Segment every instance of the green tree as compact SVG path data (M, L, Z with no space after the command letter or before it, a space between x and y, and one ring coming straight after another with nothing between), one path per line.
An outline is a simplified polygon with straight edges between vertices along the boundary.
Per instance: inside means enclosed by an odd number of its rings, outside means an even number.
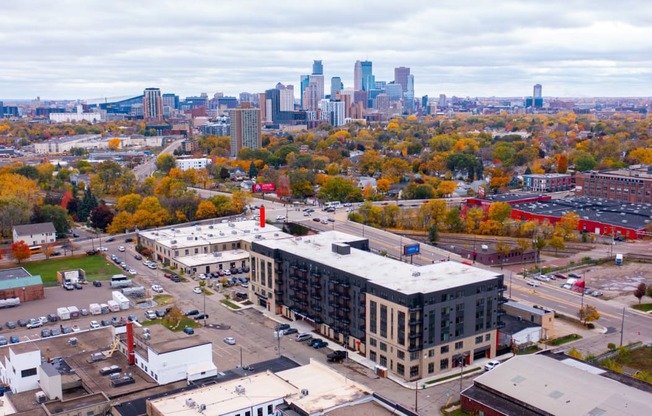
M52 222L56 231L58 237L62 237L67 235L70 228L70 223L67 212L65 209L59 206L47 205L37 206L34 209L34 213L32 217L32 223Z
M258 171L253 161L250 163L249 170L249 177L252 179L258 176Z
M565 247L564 238L561 236L556 234L551 238L548 244L551 247L555 249L555 254L557 254L559 250L563 250Z
M438 228L437 225L432 225L429 229L429 242L435 246L438 241L439 236L438 232Z
M169 173L172 168L176 167L176 160L174 156L170 154L165 153L159 155L156 160L156 168L161 172L166 175Z
M96 198L91 191L90 187L87 187L84 193L84 196L77 212L78 219L83 222L87 221L91 211L97 207L98 203Z
M505 261L502 261L508 258L506 257L512 252L512 248L510 244L508 242L504 241L499 241L496 245L496 249L498 253L503 257L499 259L499 260L501 264L501 270L503 269Z
M593 169L597 166L598 162L594 156L588 153L584 152L580 152L575 158L574 162L576 171L585 172L583 171L588 171Z
M319 191L318 196L323 199L334 201L345 201L348 195L352 193L357 188L351 181L342 177L329 177Z

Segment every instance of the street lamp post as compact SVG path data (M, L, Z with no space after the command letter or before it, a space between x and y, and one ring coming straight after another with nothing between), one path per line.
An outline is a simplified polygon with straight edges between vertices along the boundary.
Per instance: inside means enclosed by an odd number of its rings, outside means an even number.
M512 276L513 274L511 270L510 273L510 279L509 294L509 298L511 301L512 293Z
M459 390L460 398L461 400L461 394L463 386L463 369L466 362L467 355L465 354L464 354L458 358L458 362L460 367L460 385Z

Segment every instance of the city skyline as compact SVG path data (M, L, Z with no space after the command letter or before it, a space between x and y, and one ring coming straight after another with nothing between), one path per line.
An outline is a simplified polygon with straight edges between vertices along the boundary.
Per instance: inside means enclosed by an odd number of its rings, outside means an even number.
M325 80L339 76L346 89L353 89L355 61L371 61L376 81L394 81L394 68L407 67L414 76L415 96L530 97L533 84L543 84L546 97L651 97L652 74L650 37L652 29L644 19L652 13L652 4L630 0L619 2L569 2L556 1L526 5L516 0L494 2L463 0L457 2L408 0L398 7L391 1L359 2L330 1L308 10L303 3L291 0L275 3L252 0L217 5L208 1L197 1L192 9L176 3L114 1L95 8L95 3L73 0L54 2L30 0L5 4L0 19L0 35L5 53L0 73L0 99L96 99L137 95L150 86L185 96L219 92L236 97L241 92L261 93L279 83L300 86L300 76L312 73L313 60L322 60Z

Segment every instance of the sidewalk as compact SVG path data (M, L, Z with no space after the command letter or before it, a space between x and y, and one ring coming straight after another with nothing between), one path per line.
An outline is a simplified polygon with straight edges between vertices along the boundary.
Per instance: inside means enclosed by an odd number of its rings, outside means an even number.
M419 389L432 387L458 379L460 375L459 368L454 368L449 371L432 376L419 379L417 382L408 382L399 378L388 371L387 378L407 389ZM301 333L310 333L315 338L328 342L328 348L334 351L347 351L349 359L371 370L375 369L377 364L356 352L348 349L339 344L335 343L331 340L313 332L314 328L303 321L295 321L291 324ZM483 359L474 361L471 365L465 366L463 370L464 374L463 377L469 376L469 371L473 369L479 369L479 371L473 371L473 375L479 374L484 367L485 363L491 360L503 360L513 357L511 353L490 359ZM290 323L286 318L272 314L263 307L254 304L252 307L259 311L267 318L278 323ZM437 380L443 380L438 383Z

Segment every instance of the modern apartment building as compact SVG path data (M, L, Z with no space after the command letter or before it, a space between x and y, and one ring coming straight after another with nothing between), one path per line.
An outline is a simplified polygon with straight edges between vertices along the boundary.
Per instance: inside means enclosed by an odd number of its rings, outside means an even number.
M564 174L553 173L549 174L527 174L523 175L523 191L540 192L538 193L563 191L571 189L571 174Z
M501 327L502 305L506 300L503 296L503 275L455 262L447 262L418 266L370 253L368 240L338 232L332 231L317 235L251 242L251 298L272 312L292 319L302 319L310 323L322 334L355 350L403 379L411 381L436 374L481 358L494 357L496 352L496 330Z
M578 172L575 176L576 191L576 195L613 200L628 203L644 203L648 204L652 203L652 166L636 165L625 169L619 169L603 171Z
M261 111L257 108L251 108L241 107L229 110L230 121L231 149L231 156L236 157L244 147L254 150L262 147L262 132Z
M143 116L146 120L157 121L162 120L163 113L163 109L161 92L159 88L147 88L144 90L143 105Z

